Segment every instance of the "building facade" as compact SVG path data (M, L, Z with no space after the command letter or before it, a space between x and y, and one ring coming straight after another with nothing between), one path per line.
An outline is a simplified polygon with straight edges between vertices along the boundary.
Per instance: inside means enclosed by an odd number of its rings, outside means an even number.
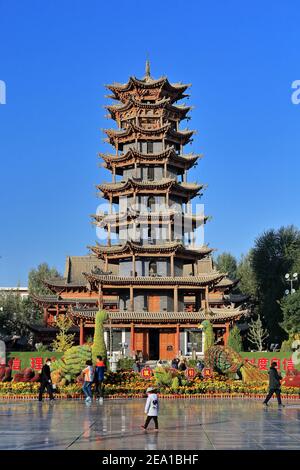
M116 122L117 128L105 130L106 140L114 149L114 153L100 154L104 167L111 173L111 181L99 184L97 188L106 205L91 217L102 242L89 247L91 254L84 257L67 257L64 279L44 280L54 295L33 298L43 308L45 324L53 327L58 314L69 314L79 329L79 340L82 345L87 337L93 334L95 315L98 309L107 309L106 340L110 353L123 349L129 355L140 351L145 359L152 360L163 359L168 361L179 354L190 355L194 349L199 355L203 353L203 336L201 323L205 318L211 321L220 344L226 344L231 325L247 313L244 297L231 295L231 291L236 283L214 269L211 254L213 250L199 241L197 235L208 219L202 212L192 213L192 200L202 195L205 184L188 182L188 172L202 156L184 152L184 147L191 142L194 131L180 129L180 122L189 118L188 113L191 108L177 103L185 97L189 86L179 83L171 84L165 76L154 80L150 74L150 66L147 62L145 75L141 80L131 76L128 83L108 85L111 99L118 103L107 106L108 116Z

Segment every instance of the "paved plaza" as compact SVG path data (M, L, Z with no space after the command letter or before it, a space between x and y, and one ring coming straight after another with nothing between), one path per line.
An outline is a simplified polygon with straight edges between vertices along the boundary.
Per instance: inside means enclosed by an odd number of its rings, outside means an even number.
M152 430L152 423L148 432L139 429L144 420L143 410L145 401L140 399L134 400L108 400L101 405L97 403L87 405L82 401L58 401L51 403L46 401L41 404L35 401L0 402L0 449L55 449L126 450L131 449L138 450L231 449L300 449L300 403L291 402L283 409L279 410L276 403L272 401L270 408L265 410L260 402L252 400L161 400L161 411L159 419L160 429L158 433Z

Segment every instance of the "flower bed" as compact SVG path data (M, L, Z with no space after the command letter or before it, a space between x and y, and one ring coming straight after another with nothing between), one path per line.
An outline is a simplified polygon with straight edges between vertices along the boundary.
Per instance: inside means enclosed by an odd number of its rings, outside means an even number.
M176 398L259 398L264 398L268 390L268 384L245 384L239 381L229 380L223 377L219 377L204 379L198 377L184 385L178 386L175 388L171 386L159 386L159 393L161 398L171 399ZM107 377L104 390L104 396L111 399L118 398L141 398L145 396L145 392L148 386L155 386L155 379L147 380L142 379L139 374L122 372L114 375L111 374ZM39 390L39 383L33 382L12 382L0 382L0 399L29 399L36 398ZM81 384L76 383L59 387L55 395L58 399L77 398L75 399L83 398L83 394L81 388ZM296 399L293 397L300 398L300 389L295 387L288 387L282 386L282 397Z

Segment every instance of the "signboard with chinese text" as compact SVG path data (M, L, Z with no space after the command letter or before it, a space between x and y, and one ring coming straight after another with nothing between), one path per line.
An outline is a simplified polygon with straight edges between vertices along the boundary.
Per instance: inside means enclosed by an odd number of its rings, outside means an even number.
M186 376L188 379L192 379L194 378L196 374L196 370L193 368L187 368L185 372Z
M142 369L140 373L141 373L141 376L145 379L150 379L152 376L152 372L151 368L147 367L146 367Z

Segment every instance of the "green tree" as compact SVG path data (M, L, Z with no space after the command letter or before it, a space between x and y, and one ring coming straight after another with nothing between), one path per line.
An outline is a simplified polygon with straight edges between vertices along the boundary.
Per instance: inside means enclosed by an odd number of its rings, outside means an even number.
M92 356L93 362L97 362L96 361L98 355L102 356L103 360L107 360L107 351L104 336L104 323L107 319L107 312L105 311L97 311L95 321L94 340L92 348Z
M237 262L234 256L227 252L224 252L217 256L215 263L217 270L224 273L228 273L228 277L232 280L235 280L237 277Z
M47 263L40 263L37 268L31 269L28 275L28 282L29 294L33 293L39 295L46 294L50 294L52 293L48 287L44 283L45 279L62 278L61 274L53 266L51 269Z
M283 320L283 315L280 304L277 302L283 298L286 287L285 274L292 272L299 266L300 254L300 231L293 226L282 227L278 230L268 230L256 239L254 247L252 251L252 266L255 276L257 288L258 306L259 313L266 325L270 337L270 341L276 343L280 342L288 337L280 325Z
M25 308L25 301L23 300L18 292L10 292L7 294L2 294L0 297L0 334L2 337L14 335L19 336L23 336L28 333L27 324L27 312Z
M56 326L59 330L58 335L57 333L56 338L52 343L52 347L54 351L60 352L64 352L71 348L74 344L75 334L68 334L68 332L72 326L72 320L64 315L59 315L56 321Z
M237 267L237 277L239 280L238 288L241 293L250 296L255 300L257 296L257 288L255 274L252 265L252 250L250 250L248 254L242 255Z
M239 328L235 325L230 331L227 345L235 351L237 352L241 352L243 350L242 341Z
M287 333L292 336L295 334L300 333L300 288L296 292L291 295L288 295L281 300L280 305L283 315L283 321L281 325Z

